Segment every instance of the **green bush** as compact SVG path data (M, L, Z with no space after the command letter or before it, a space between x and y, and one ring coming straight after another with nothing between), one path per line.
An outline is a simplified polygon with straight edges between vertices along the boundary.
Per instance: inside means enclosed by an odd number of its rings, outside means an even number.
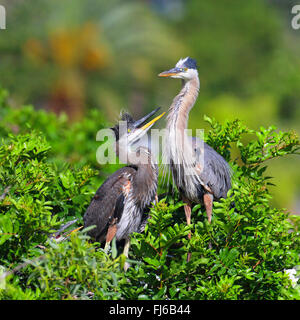
M68 220L78 219L77 227L82 224L82 217L93 194L103 179L113 168L102 167L99 172L104 173L99 179L95 170L86 165L95 153L97 146L95 135L99 127L108 125L98 122L99 117L93 117L71 125L65 120L43 111L35 111L30 107L14 110L7 106L5 99L6 93L1 90L0 95L0 130L3 135L0 150L0 299L300 299L300 286L292 283L285 271L299 265L299 216L290 216L286 210L270 206L271 193L268 188L275 182L268 175L267 161L298 152L300 145L297 136L292 132L280 132L273 127L252 131L237 120L223 124L205 117L211 127L205 140L230 162L233 172L233 182L227 198L214 203L212 224L208 224L204 209L199 204L193 207L192 226L186 226L183 204L175 193L166 197L150 210L151 217L144 233L133 234L129 260L131 266L125 274L123 270L125 257L114 249L108 256L98 244L89 242L84 230L73 233L65 241L57 242L49 236ZM69 158L68 152L73 153L82 161L78 164ZM72 144L68 131L75 133L76 145ZM239 151L234 160L231 151L234 146ZM80 138L88 145L78 147ZM191 261L187 263L187 252L191 252ZM186 237L189 231L193 232L191 240ZM90 161L95 169L96 164Z
M49 299L53 300L64 299L117 299L121 297L121 293L118 290L118 274L122 276L121 268L124 264L125 260L120 258L112 260L102 251L98 250L96 244L91 244L87 241L88 237L81 234L79 235L71 235L70 240L58 244L56 241L50 240L46 241L47 247L46 252L35 259L29 261L25 260L28 265L27 269L28 277L26 280L26 288L22 290L23 285L19 283L19 279L14 279L14 284L8 284L6 288L2 293L2 299Z
M35 246L44 243L51 231L67 220L75 217L80 218L85 207L88 203L90 194L88 187L90 178L95 175L94 171L86 166L79 169L69 169L66 165L62 172L58 171L55 164L46 161L51 146L45 141L45 138L32 131L31 134L12 136L0 148L0 194L6 194L0 204L1 231L4 235L0 235L0 260L9 263L27 257L29 251L34 250Z

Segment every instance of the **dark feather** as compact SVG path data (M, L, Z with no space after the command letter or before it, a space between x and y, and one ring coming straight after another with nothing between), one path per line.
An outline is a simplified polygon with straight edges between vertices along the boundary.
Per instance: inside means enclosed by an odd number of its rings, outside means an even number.
M134 120L130 114L126 112L123 112L121 117L120 121L124 121L127 122L127 126L130 130L131 129L135 121ZM119 134L120 129L119 128L119 123L110 129L114 132L117 141L120 137Z
M113 218L117 220L118 222L121 219L124 208L125 201L125 197L123 193L121 193L116 202L115 208L113 216Z
M189 57L188 58L184 63L184 66L190 69L197 69L197 64L196 60Z
M204 167L202 172L200 176L201 180L213 191L214 198L218 199L222 198L226 198L227 193L231 187L231 170L228 164L223 157L219 154L211 147L208 144L204 143ZM195 147L197 137L192 137L192 142ZM195 151L199 154L200 150Z
M101 186L97 191L85 213L83 218L84 222L84 227L96 225L96 227L88 232L88 235L92 238L97 241L104 241L104 236L107 230L109 223L115 215L120 218L122 214L120 211L124 209L121 203L122 202L123 188L128 182L128 177L136 174L136 169L129 167L123 167L111 175Z

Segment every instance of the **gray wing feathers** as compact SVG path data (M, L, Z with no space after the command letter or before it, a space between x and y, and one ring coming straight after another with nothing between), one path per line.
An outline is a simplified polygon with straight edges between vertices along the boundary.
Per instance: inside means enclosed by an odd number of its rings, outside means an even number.
M200 177L204 184L208 186L213 192L214 198L218 199L222 198L226 198L228 190L231 188L231 169L230 167L223 157L219 154L211 147L204 142L204 167L201 172ZM195 148L196 145L196 137L192 137L192 143ZM196 149L197 154L200 154L201 150Z

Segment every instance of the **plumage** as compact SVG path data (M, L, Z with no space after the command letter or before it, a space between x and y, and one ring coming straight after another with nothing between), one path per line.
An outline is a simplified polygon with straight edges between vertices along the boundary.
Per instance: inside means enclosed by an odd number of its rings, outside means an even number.
M197 137L188 137L191 144L196 155L196 159L200 158L200 157L203 152L203 158L204 166L199 169L199 177L194 176L193 172L185 172L188 170L182 164L175 165L173 161L170 161L170 165L174 181L182 194L187 198L197 203L202 201L203 194L208 191L214 195L214 199L218 200L226 197L228 191L231 187L231 170L228 164L221 155L218 154L214 149L204 142L202 142L203 150L200 150L196 147L201 144L200 142L196 143ZM196 173L198 162L193 165ZM190 188L193 183L196 189Z
M113 218L117 218L117 222L121 220L124 208L124 202L128 195L124 191L125 186L130 183L136 173L136 169L131 167L123 167L112 174L99 188L96 192L91 202L84 215L84 223L85 227L93 225L97 226L88 233L95 241L104 242L109 225L113 220ZM121 197L123 203L117 203ZM123 204L123 206L119 205Z
M169 164L172 174L174 182L182 196L184 202L186 203L184 207L187 224L191 224L191 207L192 203L203 203L206 209L209 223L211 222L213 201L215 199L225 198L231 186L231 172L228 164L221 155L203 141L200 141L195 138L190 138L186 132L189 114L197 99L200 87L200 81L198 76L197 65L195 60L188 57L178 61L175 67L167 71L161 72L158 76L182 79L182 88L178 95L174 98L169 110L167 121L167 132L165 140L164 163ZM190 261L190 253L187 260ZM190 232L189 238L192 236Z
M204 142L204 165L202 173L200 175L201 180L211 189L215 199L218 200L222 198L226 198L228 190L231 188L231 170L228 164L221 155L217 153L214 149Z
M193 59L189 57L185 57L187 58L181 59L179 60L176 65L177 68L184 67L191 69L197 69L197 64L196 60Z
M88 235L95 241L101 242L106 241L106 248L114 237L118 240L125 239L124 253L128 255L129 243L129 237L132 232L139 232L143 231L147 222L147 216L144 214L147 209L155 200L157 189L158 169L150 150L143 146L139 145L139 140L163 114L140 128L143 123L159 109L157 109L152 112L138 121L134 121L132 117L126 113L123 114L121 120L126 121L128 130L125 134L121 135L119 125L111 128L115 134L116 138L116 150L117 154L125 150L128 152L128 159L136 159L131 161L131 164L120 169L113 173L100 187L96 192L92 200L83 217L85 227L96 226L95 228L88 231ZM131 158L133 154L136 156ZM134 150L131 148L135 146Z

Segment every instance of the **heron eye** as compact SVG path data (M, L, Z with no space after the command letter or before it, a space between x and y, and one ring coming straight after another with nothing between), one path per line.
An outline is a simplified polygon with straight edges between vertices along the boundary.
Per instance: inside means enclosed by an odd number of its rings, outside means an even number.
M128 129L128 133L132 132L131 131L131 129Z
M188 69L189 68L184 68L184 71L187 71Z

